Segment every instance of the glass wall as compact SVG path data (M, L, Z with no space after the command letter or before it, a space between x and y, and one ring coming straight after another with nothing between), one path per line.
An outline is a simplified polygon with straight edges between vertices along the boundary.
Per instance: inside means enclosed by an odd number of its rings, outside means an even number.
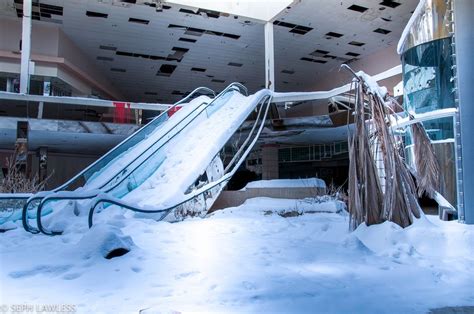
M440 39L419 45L412 48L403 53L402 58L404 89L404 104L408 110L418 113L422 113L444 108L449 108L454 107L454 84L453 80L451 38Z

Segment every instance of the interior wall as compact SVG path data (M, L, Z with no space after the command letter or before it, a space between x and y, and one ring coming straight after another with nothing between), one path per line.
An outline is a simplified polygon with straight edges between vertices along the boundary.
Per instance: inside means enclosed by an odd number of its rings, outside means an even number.
M36 23L32 26L31 35L31 54L39 54L47 56L58 56L58 44L59 30L58 26L54 25L36 24ZM4 17L0 21L0 50L3 50L20 53L20 43L22 35L22 31L21 20L16 20Z

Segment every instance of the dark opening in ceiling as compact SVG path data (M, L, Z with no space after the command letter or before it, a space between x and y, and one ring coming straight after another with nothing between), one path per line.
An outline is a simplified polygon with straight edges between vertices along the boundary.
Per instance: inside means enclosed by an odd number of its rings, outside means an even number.
M291 29L289 31L289 32L298 34L303 35L304 35L310 31L314 29L313 28L301 25L293 24L294 23L289 23L277 20L272 23L275 25Z
M354 41L352 41L348 43L349 45L358 46L360 47L365 45L365 43Z
M148 20L141 19L135 18L129 18L128 22L134 23L148 25L150 21Z
M326 38L330 37L339 38L343 36L344 35L336 32L329 32L325 34Z
M193 39L182 37L178 39L180 40L179 41L187 42L192 43L194 43L198 40L194 39Z
M169 77L175 70L177 66L176 65L166 64L162 64L156 75L159 76L165 76Z
M392 31L388 30L382 28L378 28L373 31L374 32L386 35L390 33Z
M347 52L346 55L354 57L356 57L360 55L359 53L349 52Z
M381 2L380 1L380 5L386 6L391 8L395 8L399 6L400 5L402 4L392 0L385 0Z
M354 4L347 8L350 10L356 11L362 13L369 9L368 8Z
M191 71L200 72L204 72L207 70L204 68L193 67L192 69L191 67Z
M98 12L88 11L86 13L87 16L92 17L104 18L108 18L108 14Z

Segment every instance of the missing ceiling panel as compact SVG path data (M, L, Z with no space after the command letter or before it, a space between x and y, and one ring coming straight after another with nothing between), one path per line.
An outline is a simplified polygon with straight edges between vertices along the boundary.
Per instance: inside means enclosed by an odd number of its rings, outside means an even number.
M147 91L143 93L146 95L151 95L155 96L159 94L157 92L153 92Z
M41 14L46 13L52 15L58 15L62 16L63 14L63 7L59 6L52 5L43 3L42 3L39 4Z
M324 57L322 58L333 59L337 59L337 56L332 55L328 54L321 57Z
M304 35L310 31L314 29L313 28L301 25L293 24L294 23L289 23L277 20L272 23L275 25L287 28L290 28L289 32L301 35Z
M198 72L204 72L207 70L204 68L200 68L195 67L191 68L191 71Z
M133 57L140 58L149 59L150 57L150 55L138 53L133 53Z
M380 1L380 5L386 6L391 8L395 8L399 6L400 5L402 4L392 0L385 0L381 2Z
M173 24L169 24L168 27L169 28L177 29L181 29L185 31L184 34L194 36L201 36L204 34L216 36L220 36L229 38L237 40L242 36L239 35L219 32L217 31L202 29Z
M194 43L198 40L194 39L193 39L182 37L178 39L180 40L179 41L185 42Z
M167 60L175 60L179 62L181 61L184 56L189 50L190 49L178 47L174 47L171 49L175 52L173 54L169 54L167 58Z
M229 61L228 66L241 67L244 65L240 63L230 62Z
M289 32L292 33L302 35L304 35L308 32L306 31L300 30L295 28L295 29L290 30Z
M62 20L57 19L52 17L63 16L63 7L59 6L41 3L37 2L32 2L32 19L37 20L54 23L62 24ZM18 19L23 17L23 0L15 0L14 5Z
M156 75L159 76L164 76L168 77L172 75L172 74L175 70L177 66L176 65L166 64L162 64L160 68Z
M240 35L231 34L227 33L224 33L223 36L229 38L237 40L240 38Z
M276 25L292 29L296 27L298 25L294 24L285 22L276 20L273 24Z
M98 12L88 11L86 13L87 16L92 17L104 18L108 18L108 14Z
M379 33L385 35L389 34L392 31L380 28L378 28L373 31L374 32Z
M179 29L181 29L186 30L187 28L188 27L174 24L170 24L169 23L168 28Z
M297 26L288 32L299 34L302 35L304 35L313 29L313 28L303 26L299 26L299 25Z
M312 59L312 58L303 57L299 60L306 61L316 63L318 63L322 64L327 63L327 61L325 60Z
M195 36L202 36L202 35L205 31L206 30L195 28L190 27L186 29L185 34Z
M325 34L326 38L328 39L335 38L339 38L343 36L344 35L336 32L329 32Z
M150 21L148 20L141 19L135 18L129 18L128 22L134 23L148 25Z
M202 14L202 13L206 15L207 17L212 18L216 18L216 19L220 17L220 12L216 11L209 10L203 9L199 9L198 12L198 14Z
M221 83L225 83L225 80L217 79L212 79L211 82Z
M346 54L346 55L354 57L356 57L360 55L359 53L349 52L347 53Z
M198 13L190 9L182 8L181 9L180 7L179 12L187 14L190 14L197 15Z
M205 34L217 36L223 36L224 34L225 33L215 31L211 31L207 30L206 29Z
M122 56L133 57L133 53L124 51L116 51L116 55Z
M282 70L281 73L287 74L291 75L295 73L295 71L293 70Z
M114 72L118 72L125 73L126 71L126 69L120 68L111 68L110 71Z
M365 45L365 43L354 41L352 41L347 44L351 45L360 47Z
M318 56L316 57L321 57L326 55L329 54L329 51L327 51L318 49L314 51L309 55Z
M356 11L362 13L368 10L368 8L354 4L347 8L350 10Z

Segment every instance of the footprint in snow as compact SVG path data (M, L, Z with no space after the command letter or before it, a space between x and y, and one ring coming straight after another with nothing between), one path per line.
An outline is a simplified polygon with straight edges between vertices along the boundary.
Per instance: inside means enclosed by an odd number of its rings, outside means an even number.
M175 276L175 279L179 279L186 278L192 276L194 276L200 273L199 271L190 271L192 272L187 272L179 274Z

